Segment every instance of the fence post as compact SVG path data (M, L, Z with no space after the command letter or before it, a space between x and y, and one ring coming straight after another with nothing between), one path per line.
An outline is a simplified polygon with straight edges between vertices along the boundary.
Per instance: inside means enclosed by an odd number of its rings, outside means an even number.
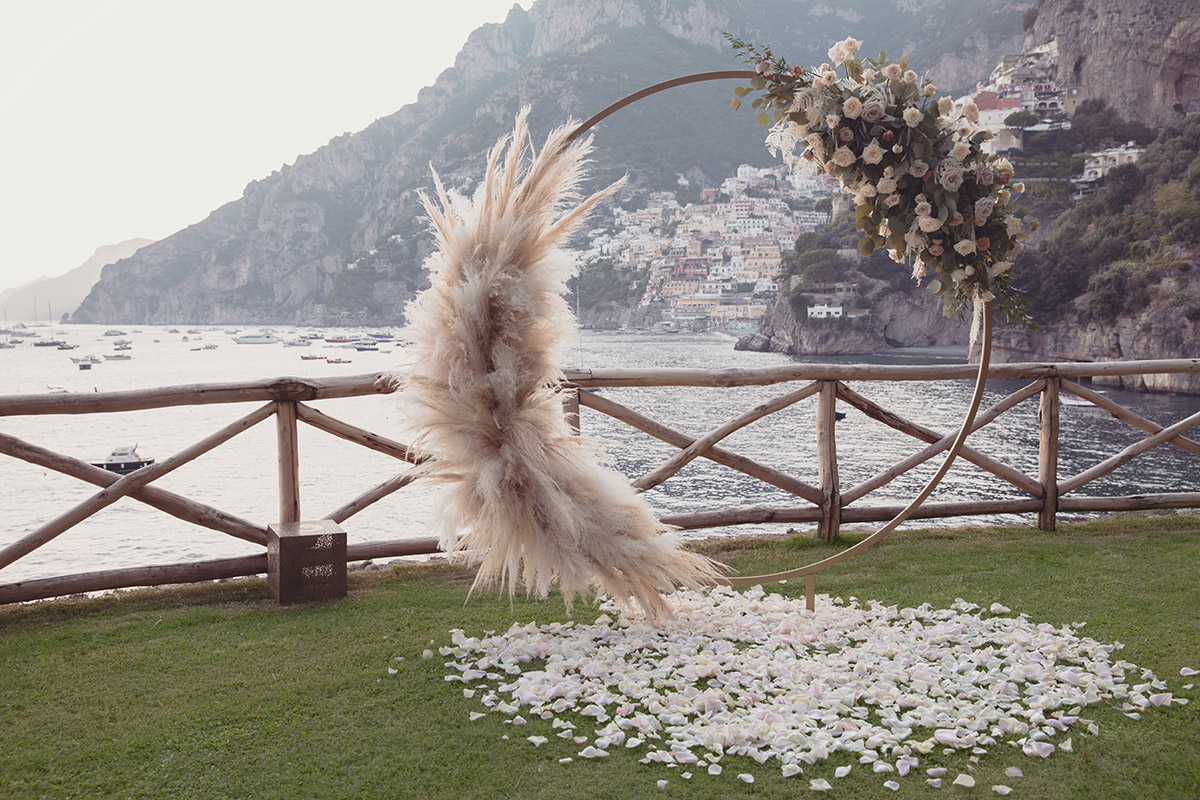
M841 501L836 451L836 399L837 381L821 381L818 398L816 424L816 437L822 516L818 524L818 537L829 541L837 535L840 524Z
M580 388L568 388L563 391L562 398L563 408L566 420L573 433L577 435L581 432L580 417Z
M288 400L276 401L276 424L277 432L280 523L296 523L300 521L299 474L299 461L296 401Z
M1057 476L1060 424L1060 399L1061 377L1047 377L1041 393L1038 412L1039 436L1038 480L1044 492L1042 506L1038 513L1037 523L1040 530L1051 531L1056 530L1056 516L1058 504Z

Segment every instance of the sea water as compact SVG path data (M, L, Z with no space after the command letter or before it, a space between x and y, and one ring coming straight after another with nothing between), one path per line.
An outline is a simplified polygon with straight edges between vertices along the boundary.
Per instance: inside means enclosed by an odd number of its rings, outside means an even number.
M188 384L258 381L285 376L316 378L365 374L392 369L403 361L403 347L385 341L376 353L314 342L308 347L237 344L220 328L123 327L130 360L103 359L116 353L107 325L56 327L56 337L80 346L71 352L25 345L0 351L0 394L103 392ZM61 574L254 554L262 547L179 520L125 497L0 572L0 583ZM136 444L142 456L164 459L255 409L257 403L177 407L124 413L1 417L0 431L85 461L100 461L115 447ZM823 359L734 351L732 338L721 334L658 334L585 331L563 349L565 368L638 367L755 368L821 360L848 363L962 363L965 354L957 349L906 350L878 356ZM155 485L263 525L279 517L275 429L270 419L156 481ZM318 518L407 468L403 463L301 424L299 428L301 517ZM610 388L603 395L696 438L761 403L797 387L783 386L720 388ZM17 540L97 492L97 487L7 456L0 458L0 546ZM803 501L704 458L644 495L661 515L752 506L798 507ZM719 446L816 485L814 397L734 433ZM885 408L939 433L955 431L970 399L971 380L927 382L854 382L852 388ZM839 474L843 491L926 446L839 403L847 418L836 424ZM417 481L342 523L351 542L427 536L438 514L440 490ZM1097 408L1062 407L1059 480L1092 466L1145 436ZM1200 458L1164 445L1078 491L1087 496L1200 490ZM1029 475L1036 476L1038 437L1036 395L971 436L971 446ZM582 416L583 433L602 439L615 468L632 478L651 470L677 450L585 407ZM391 396L372 396L313 402L321 411L390 438L408 441L409 434ZM1021 498L1020 490L959 459L930 502ZM1200 409L1200 397L1137 394L1108 389L1108 397L1166 426ZM859 506L907 503L942 461L940 455L857 502ZM735 526L715 531L723 535L782 533L788 524ZM985 408L1028 381L990 381ZM971 517L975 522L1033 522L1032 514ZM70 360L90 354L102 360L85 372ZM342 364L300 359L304 354L350 360ZM276 327L278 337L289 339L302 331ZM964 520L938 520L918 524L956 524ZM714 531L695 531L684 536L712 535Z

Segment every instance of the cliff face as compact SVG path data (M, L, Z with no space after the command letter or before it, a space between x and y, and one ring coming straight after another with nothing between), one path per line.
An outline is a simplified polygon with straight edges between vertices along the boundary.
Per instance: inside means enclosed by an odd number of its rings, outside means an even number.
M1121 315L1113 322L1081 325L1073 320L1047 325L1038 330L999 329L994 338L993 359L998 362L1048 361L1097 361L1171 359L1193 359L1200 356L1200 321L1189 320L1179 309L1200 302L1200 290L1181 285L1179 281L1171 279L1159 285L1154 302L1138 313ZM1137 391L1200 394L1200 375L1165 374L1156 375L1095 378L1093 383Z
M720 35L724 31L767 44L796 63L824 62L829 44L851 34L864 40L868 52L884 48L934 67L943 86L966 85L985 75L1019 32L1023 3L1012 0L751 0L540 0L528 12L515 6L504 23L485 25L472 34L451 67L413 103L356 134L339 137L318 151L246 187L241 197L217 209L206 219L108 267L72 319L82 322L300 323L349 321L383 325L401 322L404 305L424 283L422 264L431 247L416 192L431 185L430 162L451 186L469 188L480 170L483 152L509 127L520 105L532 105L535 138L568 118L582 119L631 92L678 75L739 66ZM674 188L678 173L716 181L741 163L771 164L751 114L736 115L727 108L730 84L703 84L645 100L611 118L597 132L597 181L629 171L634 184L653 189Z
M798 355L856 355L876 353L895 347L923 347L966 344L969 338L969 325L956 318L943 317L941 299L920 291L887 294L874 303L871 316L861 319L797 319L786 299L780 299L771 307L756 333L738 340L737 349Z
M1089 98L1104 99L1126 119L1138 119L1151 126L1159 126L1186 113L1200 110L1200 9L1195 0L1043 0L1038 4L1036 20L1027 34L1031 45L1057 39L1059 52L1059 82L1082 85Z

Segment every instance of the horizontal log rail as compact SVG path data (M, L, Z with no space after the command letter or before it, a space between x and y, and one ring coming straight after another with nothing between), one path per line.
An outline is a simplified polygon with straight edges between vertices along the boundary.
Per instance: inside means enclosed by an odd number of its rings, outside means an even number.
M814 524L822 536L833 536L842 524L881 522L895 516L900 506L862 504L867 496L946 450L954 438L885 408L849 386L850 382L967 380L976 376L972 365L880 365L800 364L747 370L631 369L565 370L564 410L574 426L588 427L580 410L602 414L679 449L674 455L632 483L645 492L677 477L686 465L702 457L786 492L804 504L794 507L743 507L664 515L663 522L687 530L754 524ZM266 527L152 485L152 481L273 415L276 419L280 484L280 521L300 520L298 422L392 458L408 467L323 516L338 523L419 480L427 456L402 443L338 419L308 404L313 401L387 394L397 389L393 375L375 373L320 380L290 377L272 380L190 385L105 393L0 396L0 416L113 413L192 405L255 403L261 406L169 458L124 477L0 432L0 453L82 480L101 489L98 493L0 550L0 571L104 506L125 495L189 522L260 545L267 544ZM1200 455L1200 443L1184 434L1200 423L1200 413L1166 426L1145 418L1073 380L1088 377L1173 373L1200 374L1200 358L1156 361L991 365L988 377L1030 381L979 414L971 431L981 430L1024 401L1039 395L1038 476L1029 476L974 447L963 446L962 457L1019 492L1017 498L925 503L911 516L915 519L1036 512L1039 526L1052 531L1057 514L1200 507L1200 491L1097 497L1074 496L1078 489L1164 443L1191 455ZM690 436L590 389L633 387L735 387L803 384L738 415L701 436ZM211 580L265 572L266 554L238 558L121 569L0 584L0 602L16 602L64 594L137 586ZM784 472L718 446L729 435L804 401L816 404L818 486L814 486ZM1147 436L1072 477L1058 479L1059 395L1063 392L1083 399ZM838 401L925 445L921 450L851 487L839 485L835 416ZM355 560L437 553L435 538L348 544L347 559Z

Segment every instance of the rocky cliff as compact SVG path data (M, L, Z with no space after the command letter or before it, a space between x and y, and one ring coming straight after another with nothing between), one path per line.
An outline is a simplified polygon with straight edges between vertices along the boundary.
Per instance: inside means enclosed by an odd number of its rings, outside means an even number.
M1027 44L1034 45L1057 39L1059 52L1059 82L1081 85L1089 98L1104 99L1125 118L1141 120L1154 127L1186 114L1200 109L1200 7L1195 0L1042 0L1036 8L1036 17L1027 31Z
M82 322L290 323L352 321L376 324L400 322L404 305L425 282L421 266L430 247L416 192L431 185L430 162L452 186L469 187L478 173L484 151L506 130L520 105L532 105L535 137L568 118L582 119L632 91L681 74L739 67L721 37L722 30L771 45L797 63L824 61L829 44L852 33L871 49L913 54L914 62L929 66L946 88L968 85L985 75L1000 54L1016 46L1025 2L1012 0L679 0L539 0L528 12L515 5L504 23L485 25L472 34L451 67L413 103L354 135L346 135L247 187L241 197L219 208L206 219L106 268L99 282L72 318ZM740 163L769 164L760 129L748 114L736 115L725 105L731 86L705 83L641 101L597 128L596 181L629 172L636 186L672 189L680 173L711 182L726 176Z
M940 299L920 290L888 293L875 301L869 317L857 319L817 319L797 318L789 302L782 297L774 303L755 334L743 337L737 342L736 349L797 355L856 355L876 353L899 347L923 347L966 344L969 338L968 324L956 318L944 318Z

